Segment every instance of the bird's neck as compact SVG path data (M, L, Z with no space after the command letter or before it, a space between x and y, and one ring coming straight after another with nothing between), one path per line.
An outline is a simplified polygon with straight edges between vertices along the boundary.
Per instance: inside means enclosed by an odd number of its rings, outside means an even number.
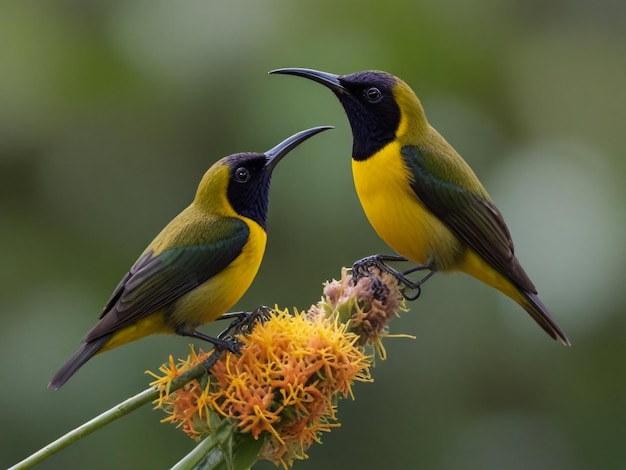
M394 125L383 125L378 121L370 116L370 119L350 119L353 136L353 141L352 158L357 161L363 161L370 158L395 139Z
M400 94L399 99L400 116L396 129L386 129L382 127L362 125L362 123L357 127L353 127L353 149L352 156L354 161L365 161L376 155L386 147L393 142L399 143L401 147L405 145L419 145L428 138L431 128L426 118L421 104L415 95L404 97Z
M421 102L411 88L407 86L399 86L394 89L394 96L400 112L400 118L399 123L395 132L396 140L402 145L412 144L416 145L427 139L430 130L430 126L427 119Z

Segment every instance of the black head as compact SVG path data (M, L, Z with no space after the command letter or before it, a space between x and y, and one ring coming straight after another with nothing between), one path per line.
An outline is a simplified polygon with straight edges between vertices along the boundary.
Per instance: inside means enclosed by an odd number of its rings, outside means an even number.
M223 164L228 167L227 199L236 213L255 221L265 229L269 198L269 191L272 172L280 160L296 147L314 135L331 128L330 126L320 126L300 132L290 137L265 153L241 153L232 155L223 159Z
M364 71L342 76L309 69L293 68L272 70L270 73L290 74L307 78L322 84L332 90L338 98L343 106L352 128L353 136L353 159L358 160L365 160L371 156L395 139L401 118L401 111L394 96L394 90L399 80L394 76L385 72L377 71Z

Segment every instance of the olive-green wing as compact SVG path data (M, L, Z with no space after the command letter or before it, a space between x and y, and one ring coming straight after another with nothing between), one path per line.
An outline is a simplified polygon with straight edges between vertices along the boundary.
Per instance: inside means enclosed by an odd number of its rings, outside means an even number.
M410 144L401 148L402 158L414 177L410 184L415 194L428 210L448 226L450 230L473 249L497 270L506 276L525 291L536 293L536 289L524 271L514 255L514 248L509 231L500 212L490 200L464 186L461 179L451 180L455 169L450 167L447 159L441 158L430 149L419 148Z
M100 316L100 322L83 338L86 343L133 323L146 316L165 307L220 272L239 256L249 237L249 228L244 222L234 217L220 221L219 239L205 240L198 244L171 248L155 255L152 250L145 252L135 263L114 291ZM197 228L210 232L211 226Z

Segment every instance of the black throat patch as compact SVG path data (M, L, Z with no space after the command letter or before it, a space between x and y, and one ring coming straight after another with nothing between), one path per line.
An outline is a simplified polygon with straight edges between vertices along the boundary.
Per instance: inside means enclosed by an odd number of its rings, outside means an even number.
M395 139L401 118L401 112L393 93L397 78L387 73L374 71L365 72L359 72L340 78L341 83L347 92L337 95L345 111L351 125L353 136L353 158L358 161L365 160L379 151ZM369 99L372 89L376 89L380 94L380 98L373 102Z
M266 168L266 158L264 154L242 153L230 157L227 161L229 168L229 181L227 191L227 198L233 209L240 215L251 219L258 223L265 231L266 227L269 200L269 195L272 171ZM249 180L242 182L237 180L236 173L243 168L249 172Z

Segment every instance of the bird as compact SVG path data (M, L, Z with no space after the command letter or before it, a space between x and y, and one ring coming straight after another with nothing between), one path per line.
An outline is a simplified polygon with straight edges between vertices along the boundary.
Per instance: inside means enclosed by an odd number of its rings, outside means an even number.
M401 79L385 71L369 70L343 75L302 68L281 68L268 73L299 76L323 85L333 92L343 106L353 133L352 162L353 179L357 194L366 216L376 232L399 256L374 255L374 261L388 261L409 260L417 266L400 274L399 280L407 281L402 275L424 269L430 271L421 282L436 272L463 272L500 291L523 307L540 326L554 339L569 347L570 341L539 298L536 289L515 255L511 236L502 215L470 166L429 122L419 99L411 87Z
M70 379L76 371L95 355L152 334L169 333L201 339L232 351L236 348L226 340L208 336L195 329L199 326L218 319L240 299L252 283L260 266L266 246L266 231L271 175L277 164L293 149L311 137L333 127L319 126L295 134L264 153L238 153L222 158L209 168L201 179L192 203L176 216L152 241L115 288L99 317L99 322L84 336L81 346L53 377L48 388L58 389Z

